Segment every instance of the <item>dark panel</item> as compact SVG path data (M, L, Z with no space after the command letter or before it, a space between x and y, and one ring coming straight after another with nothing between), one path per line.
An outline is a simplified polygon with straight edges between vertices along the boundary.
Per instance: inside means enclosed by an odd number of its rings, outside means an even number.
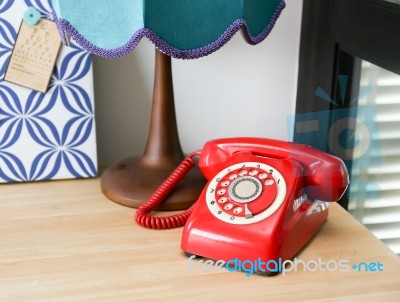
M400 74L400 61L399 57L400 51L400 5L380 0L337 0L339 15L337 22L336 41L340 45L341 49L345 50L354 55L360 57L395 73Z
M323 87L329 95L332 93L332 81L335 59L335 21L335 8L334 1L330 0L304 0L303 5L303 19L301 33L298 85L297 104L296 113L310 112L329 109L330 105L323 102L317 97L314 94L317 87Z
M301 32L301 38L299 68L297 102L296 113L311 112L330 109L329 104L323 102L314 94L318 86L322 88L333 98L337 78L338 51L343 51L371 62L377 65L396 73L400 73L400 5L380 0L303 0L303 20Z
M317 135L312 134L308 136L308 143L313 146L329 152L328 147L321 143L328 135L329 126L338 118L337 113L343 119L343 112L355 112L358 103L350 104L350 100L357 96L359 91L360 67L361 58L381 67L396 73L400 74L400 5L380 0L303 0L303 18L301 32L301 39L296 114L318 112L309 116L313 117L324 111L329 113L318 116L323 116L324 122ZM342 97L338 81L338 75L347 75L347 89L344 99ZM340 100L334 104L314 94L319 86L326 94L325 99ZM294 134L294 141L302 142L301 134ZM341 201L341 205L347 208L347 196ZM347 162L347 166L351 174L351 162ZM303 121L298 116L295 121Z

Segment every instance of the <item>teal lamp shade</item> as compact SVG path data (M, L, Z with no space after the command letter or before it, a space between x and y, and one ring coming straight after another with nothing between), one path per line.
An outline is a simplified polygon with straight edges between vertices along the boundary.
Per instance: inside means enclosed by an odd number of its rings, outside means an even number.
M193 59L205 56L217 50L230 40L235 33L242 29L248 43L256 44L262 41L268 36L285 5L284 0L123 0L53 0L54 17L64 43L67 43L67 35L73 37L76 42L93 54L110 58L120 57L132 51L140 41L142 37L146 37L161 51L171 57L183 59Z

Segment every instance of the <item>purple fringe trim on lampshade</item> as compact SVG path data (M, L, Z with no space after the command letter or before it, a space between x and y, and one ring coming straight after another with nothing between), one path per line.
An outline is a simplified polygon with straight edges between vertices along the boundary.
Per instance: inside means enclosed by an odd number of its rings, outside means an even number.
M241 18L233 22L233 24L215 41L201 48L186 50L181 50L172 46L157 36L152 30L144 28L136 32L128 42L123 46L109 50L98 47L84 38L69 22L63 19L58 19L54 11L53 12L53 17L59 31L62 40L64 44L68 44L66 33L73 38L76 43L91 53L98 56L109 58L117 58L128 54L135 48L144 36L148 39L162 52L174 58L181 59L196 59L210 54L216 51L226 44L237 32L243 28L247 42L253 45L257 44L264 40L270 33L285 6L285 2L283 0L278 6L269 23L262 33L255 37L252 36L249 31L245 20Z

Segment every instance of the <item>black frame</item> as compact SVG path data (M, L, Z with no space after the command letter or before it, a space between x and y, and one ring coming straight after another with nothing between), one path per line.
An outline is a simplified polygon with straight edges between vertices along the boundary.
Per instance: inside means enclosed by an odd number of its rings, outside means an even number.
M296 114L321 111L334 109L329 103L321 101L315 94L316 87L322 87L332 99L338 99L340 93L337 79L339 75L349 75L347 95L343 108L351 107L350 100L358 94L360 74L360 64L361 58L400 75L400 5L382 0L303 0L303 20L302 24ZM345 195L339 203L347 209L349 199ZM295 134L293 140L297 141Z

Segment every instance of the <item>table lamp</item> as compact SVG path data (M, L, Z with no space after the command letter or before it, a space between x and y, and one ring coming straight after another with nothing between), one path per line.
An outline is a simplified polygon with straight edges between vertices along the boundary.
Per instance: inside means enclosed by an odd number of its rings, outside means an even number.
M178 59L196 59L210 54L218 50L230 40L234 34L241 30L247 42L251 44L256 44L262 41L268 36L285 5L285 0L100 0L53 0L54 18L64 43L68 45L68 36L72 37L79 45L95 55L110 58L116 58L127 54L135 48L144 36L156 46L153 99L149 134L143 155L125 159L108 167L101 176L101 185L103 193L110 199L118 203L135 208L145 202L184 158L180 143L176 121L171 66L171 57ZM205 182L199 171L193 170L169 196L163 204L161 210L179 210L187 208L196 200L204 186Z

